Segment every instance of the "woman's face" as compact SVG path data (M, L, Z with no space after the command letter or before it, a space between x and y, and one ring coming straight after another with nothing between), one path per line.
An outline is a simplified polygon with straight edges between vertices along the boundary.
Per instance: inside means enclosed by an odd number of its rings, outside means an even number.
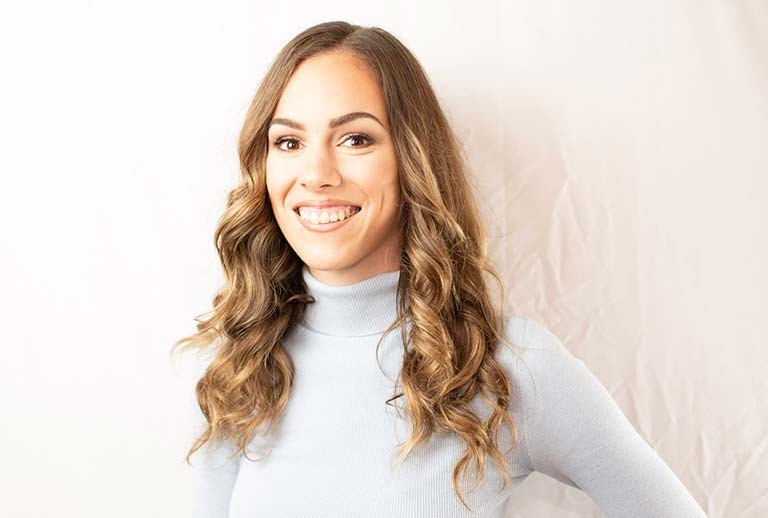
M377 274L397 270L400 264L401 234L397 219L400 199L396 157L380 87L364 61L349 53L334 52L310 58L297 67L286 86L277 106L269 130L269 149L266 162L267 190L277 222L287 241L317 280L332 285L345 285L361 281Z

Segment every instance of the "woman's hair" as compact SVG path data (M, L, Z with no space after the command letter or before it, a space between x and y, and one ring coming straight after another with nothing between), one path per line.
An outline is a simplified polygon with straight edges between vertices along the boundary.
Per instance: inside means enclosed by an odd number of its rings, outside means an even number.
M399 40L382 28L358 26L338 21L318 24L299 33L277 55L255 93L240 134L238 150L243 181L228 194L227 206L215 232L215 243L225 274L224 286L213 297L213 309L206 320L196 316L198 332L177 341L173 347L203 347L218 341L213 359L196 386L197 401L209 425L187 453L187 459L208 441L231 440L247 458L246 446L261 429L269 431L282 415L290 396L294 373L293 363L281 342L311 301L302 277L302 262L282 234L272 212L265 181L265 161L268 149L267 128L283 91L294 70L307 58L330 51L350 52L367 62L381 87L398 162L403 240L397 296L397 318L384 334L399 326L403 337L402 391L386 401L387 405L403 396L405 416L413 424L413 433L400 449L400 462L435 432L456 433L468 446L453 470L453 488L464 506L468 507L457 484L460 475L466 479L471 464L474 468L474 490L483 479L488 455L499 468L507 485L509 474L499 442L499 429L506 420L515 436L511 449L519 442L516 428L508 410L511 394L511 382L494 354L505 338L503 314L497 311L484 275L489 274L498 284L503 308L502 281L489 260L485 225L475 199L461 145L453 133L420 63ZM490 406L490 417L485 422L470 405L478 395Z

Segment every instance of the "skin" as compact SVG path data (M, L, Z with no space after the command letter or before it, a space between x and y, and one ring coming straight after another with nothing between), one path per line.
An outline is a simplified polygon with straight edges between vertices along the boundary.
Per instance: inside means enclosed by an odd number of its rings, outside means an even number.
M292 248L307 266L311 275L323 283L337 286L353 284L379 274L399 270L402 233L398 221L400 197L397 160L381 89L366 63L356 56L344 52L335 51L310 58L297 67L283 92L275 111L269 131L269 149L266 162L266 182L271 205L280 229ZM330 232L314 232L305 228L292 208L300 201L329 199L344 199L363 209L341 227ZM351 112L368 112L383 123L366 117L350 120L334 128L329 128L329 121ZM274 119L288 119L303 124L304 130L293 128Z

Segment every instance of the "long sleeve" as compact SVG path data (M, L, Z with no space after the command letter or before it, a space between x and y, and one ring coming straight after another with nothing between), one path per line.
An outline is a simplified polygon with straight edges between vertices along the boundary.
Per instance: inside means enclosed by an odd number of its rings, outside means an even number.
M524 412L528 451L533 469L586 492L608 518L699 518L707 516L671 469L634 428L607 390L585 365L583 361L573 356L553 333L533 320L528 319L523 357L535 382L526 390Z
M204 447L196 452L190 459L192 466L194 482L194 501L193 518L228 518L230 501L234 486L237 478L241 455L230 461L226 461L230 451L226 447L221 446L208 450Z
M242 454L229 461L228 457L236 450L233 444L227 442L214 445L207 443L193 454L190 458L190 465L193 493L193 518L228 518L230 500L238 474ZM205 423L203 414L195 403L196 417L202 432L202 427Z

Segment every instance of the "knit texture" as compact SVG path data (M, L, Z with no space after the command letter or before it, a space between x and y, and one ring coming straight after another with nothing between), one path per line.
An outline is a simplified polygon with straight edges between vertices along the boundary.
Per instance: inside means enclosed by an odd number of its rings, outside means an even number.
M308 305L303 322L292 330L283 343L294 362L295 379L287 409L275 431L268 437L260 436L250 444L248 459L240 455L230 463L225 461L233 446L226 444L199 450L191 459L196 488L195 518L387 517L440 518L464 517L503 518L505 499L535 470L587 493L609 518L699 518L706 515L662 458L639 435L600 381L547 329L530 318L506 316L506 336L513 347L503 345L496 354L512 381L511 413L517 428L519 444L507 455L512 481L501 491L502 476L489 458L483 483L464 497L474 513L465 510L453 491L452 472L466 445L456 436L437 432L398 466L395 462L398 445L404 443L412 430L402 416L402 397L389 405L384 402L396 393L404 346L399 328L383 336L383 331L396 318L399 271L380 274L348 286L329 286L312 277L305 265L302 274L314 302ZM502 427L502 452L510 447L513 436L506 425ZM484 418L491 412L479 399L472 407ZM375 345L383 337L377 355Z

